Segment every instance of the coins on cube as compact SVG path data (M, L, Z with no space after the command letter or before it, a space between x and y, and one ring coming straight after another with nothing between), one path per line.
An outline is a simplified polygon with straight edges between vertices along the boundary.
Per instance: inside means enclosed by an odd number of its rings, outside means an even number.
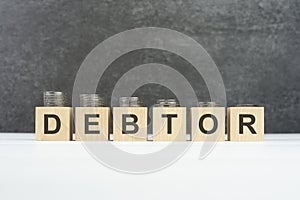
M179 104L177 100L175 99L158 99L156 104L154 105L157 107L179 107Z
M122 107L140 107L141 105L141 101L139 97L120 97L119 100L119 106Z
M201 107L217 107L220 105L218 103L214 102L198 102L198 106Z
M103 107L104 105L104 99L98 94L81 94L80 97L80 106L83 107Z
M66 98L63 92L55 91L45 91L43 95L44 101L44 106L47 107L64 107L66 103Z

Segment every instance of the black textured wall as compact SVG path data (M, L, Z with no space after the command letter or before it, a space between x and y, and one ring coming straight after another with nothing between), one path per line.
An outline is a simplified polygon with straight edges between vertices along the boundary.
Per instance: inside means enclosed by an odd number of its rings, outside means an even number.
M300 0L253 0L249 1L223 0L161 0L157 1L143 0L125 0L119 1L105 0L0 0L0 81L0 132L34 132L34 106L42 104L42 91L47 90L60 90L68 93L69 101L76 73L85 56L99 43L110 36L125 30L137 27L155 26L173 29L185 33L199 42L209 53L216 63L223 77L226 89L228 105L233 105L237 103L252 103L265 105L265 115L266 132L300 132L300 106L299 102L300 94ZM112 64L103 81L104 85L99 86L99 92L105 96L109 95L111 89L122 73L131 67L142 63L157 62L169 65L181 71L188 77L200 97L208 101L207 90L201 77L194 76L193 72L185 61L170 53L151 50L144 50L125 55ZM147 85L137 90L136 94L142 96L146 104L151 104L157 97L171 97L172 93L166 88L156 85Z

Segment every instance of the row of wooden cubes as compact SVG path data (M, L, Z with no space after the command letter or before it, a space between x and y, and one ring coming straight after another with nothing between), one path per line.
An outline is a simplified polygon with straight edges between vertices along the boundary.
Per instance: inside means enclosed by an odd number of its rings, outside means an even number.
M229 141L262 141L264 138L264 107L229 107L227 110L227 129ZM42 141L67 141L72 140L72 130L73 116L71 107L36 107L36 139ZM111 140L110 135L110 107L75 107L75 130L76 140L81 141L106 141ZM113 141L148 141L148 122L147 124L148 111L147 107L113 107ZM194 107L190 109L191 140L196 141L225 141L226 108L222 107ZM152 115L152 137L153 141L186 141L186 129L187 125L186 116L186 107L154 107Z

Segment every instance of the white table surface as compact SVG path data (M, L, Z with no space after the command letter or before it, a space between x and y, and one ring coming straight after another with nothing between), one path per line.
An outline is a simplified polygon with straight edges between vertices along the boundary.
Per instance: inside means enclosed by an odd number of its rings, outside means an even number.
M54 200L59 199L69 200L84 199L149 199L153 200L160 199L239 199L249 199L253 200L260 199L300 199L300 134L266 134L264 142L220 142L206 159L202 160L198 159L202 143L193 143L191 147L181 159L166 169L152 174L136 175L125 174L114 171L100 164L85 150L80 142L40 142L34 141L34 134L8 134L0 133L0 200L15 199L37 199L41 200L48 199ZM133 151L161 145L153 142L137 143L125 142L120 145Z

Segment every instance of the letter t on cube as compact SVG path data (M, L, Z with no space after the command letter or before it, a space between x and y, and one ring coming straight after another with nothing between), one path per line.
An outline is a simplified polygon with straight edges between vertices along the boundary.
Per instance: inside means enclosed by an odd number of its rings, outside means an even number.
M153 125L153 141L186 141L186 108L184 107L153 107L153 115L152 119Z

